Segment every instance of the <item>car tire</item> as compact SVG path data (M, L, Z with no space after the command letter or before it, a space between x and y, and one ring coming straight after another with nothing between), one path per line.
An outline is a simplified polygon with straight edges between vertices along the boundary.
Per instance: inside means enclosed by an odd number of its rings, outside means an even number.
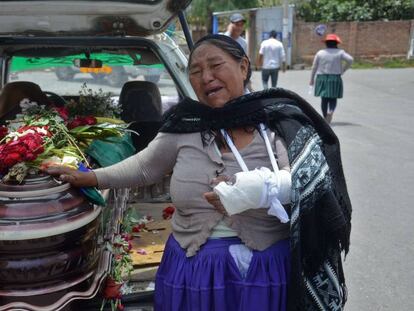
M146 75L145 74L144 79L149 82L158 83L160 80L160 75Z

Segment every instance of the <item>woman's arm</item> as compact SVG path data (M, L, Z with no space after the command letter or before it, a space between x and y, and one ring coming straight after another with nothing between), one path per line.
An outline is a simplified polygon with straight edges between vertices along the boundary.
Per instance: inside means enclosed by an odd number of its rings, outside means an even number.
M172 171L175 164L176 158L178 152L176 135L172 134L159 133L151 143L142 151L118 163L108 167L102 168L87 172L83 172L65 167L52 167L47 169L46 172L54 176L58 176L60 180L71 183L75 187L92 187L96 186L101 189L112 188L119 188L131 186L138 186L152 184L160 180L166 174Z
M351 67L351 66L353 62L353 57L349 54L344 51L343 52L341 55L341 61L342 59L345 63L342 68L342 74Z
M319 62L319 51L315 56L313 62L311 74L310 85L314 85L314 81L316 73L318 68Z
M143 150L135 155L128 158L116 164L106 168L102 168L94 170L97 180L99 189L114 188L119 188L133 186L140 186L152 184L158 182L168 173L172 171L175 164L178 151L177 148L177 135L173 134L159 133L149 145Z

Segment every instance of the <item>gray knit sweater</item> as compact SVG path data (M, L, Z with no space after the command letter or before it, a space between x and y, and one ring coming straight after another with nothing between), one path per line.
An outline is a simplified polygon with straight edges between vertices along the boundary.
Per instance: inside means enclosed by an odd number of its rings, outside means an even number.
M344 50L336 48L328 48L318 51L314 58L313 63L311 75L311 81L312 85L316 74L332 74L341 75L348 69L349 69L353 62L353 57L344 51Z
M186 251L188 257L193 256L209 237L214 227L222 220L228 226L235 231L244 243L252 249L262 250L289 236L289 224L281 224L277 218L267 214L267 209L254 209L229 217L217 212L203 197L203 193L212 191L211 180L219 175L232 175L241 170L232 153L220 154L213 137L203 145L200 133L181 134L159 133L146 149L135 155L119 163L109 167L94 170L98 180L99 188L115 188L153 184L158 181L166 174L173 172L170 186L171 196L176 209L172 219L172 228L174 237ZM271 163L263 139L256 131L253 141L239 151L249 169L264 166L271 169ZM286 147L282 140L269 130L268 135L277 159L280 169L289 170L289 165Z

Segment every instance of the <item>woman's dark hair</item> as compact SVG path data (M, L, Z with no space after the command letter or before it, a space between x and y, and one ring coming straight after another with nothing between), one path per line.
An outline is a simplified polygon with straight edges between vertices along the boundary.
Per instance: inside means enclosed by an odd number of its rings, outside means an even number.
M212 35L208 35L203 37L196 42L191 51L189 57L189 65L192 61L192 56L195 50L199 47L204 44L211 44L219 48L225 52L229 55L235 60L240 63L242 59L246 58L248 62L248 70L246 79L244 81L244 87L248 84L250 80L252 72L251 70L250 61L248 57L239 43L230 37L223 35L217 34Z
M327 48L337 48L338 46L338 42L333 40L327 40L325 43Z

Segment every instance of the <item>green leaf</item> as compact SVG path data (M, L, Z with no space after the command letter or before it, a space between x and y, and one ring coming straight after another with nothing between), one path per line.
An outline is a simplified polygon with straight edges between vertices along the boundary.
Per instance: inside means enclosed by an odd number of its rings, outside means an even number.
M84 132L90 129L91 129L92 126L90 125L86 125L82 126L79 126L74 128L70 130L69 131L70 134L75 134Z

